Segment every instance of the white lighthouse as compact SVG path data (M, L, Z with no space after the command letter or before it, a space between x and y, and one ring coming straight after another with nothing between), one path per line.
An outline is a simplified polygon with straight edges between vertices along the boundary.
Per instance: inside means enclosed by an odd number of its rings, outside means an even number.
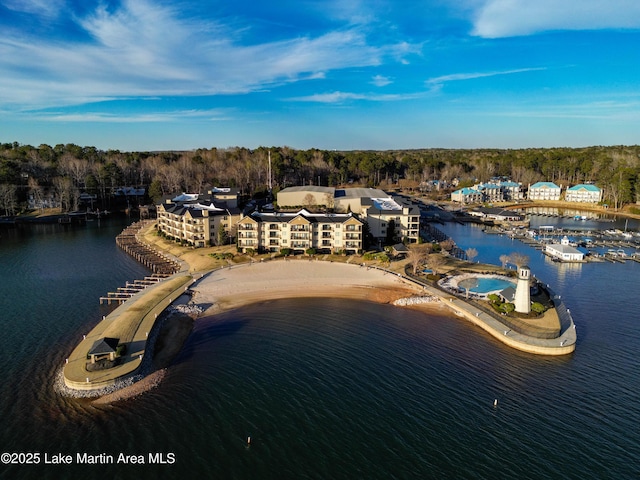
M530 311L530 288L529 284L530 278L530 270L528 266L520 266L518 269L518 277L514 303L516 312L528 314Z

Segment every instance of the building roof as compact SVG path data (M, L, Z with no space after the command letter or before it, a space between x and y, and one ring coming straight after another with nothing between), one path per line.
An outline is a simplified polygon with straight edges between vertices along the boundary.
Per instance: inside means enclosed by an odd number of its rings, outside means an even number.
M532 185L531 185L530 189L559 189L561 188L554 183L552 182L538 182Z
M510 181L503 181L498 184L504 187L513 188L520 187L521 185L521 184L516 182Z
M480 194L481 192L472 188L468 187L464 187L464 188L454 191L453 194L460 194L467 195Z
M306 186L297 186L287 187L279 191L278 193L286 193L303 192L326 193L333 195L336 189L332 187L328 187L312 185Z
M338 214L332 213L328 214L322 213L318 214L310 213L306 209L302 209L297 212L254 212L248 216L258 222L281 223L287 223L298 217L302 217L313 223L343 223L348 220L355 218L351 213L343 214Z
M548 247L546 248L551 248L560 253L561 254L579 254L584 255L584 253L577 249L569 245L561 244L551 244L546 246Z
M221 194L232 195L236 195L239 193L239 189L234 187L212 187L209 192L211 194Z
M595 185L589 184L579 184L566 189L569 191L577 191L584 190L592 192L600 192L601 189Z
M179 195L178 195L171 199L174 202L191 202L196 201L198 200L200 195L196 193L195 194L191 194L185 193L184 192Z
M113 353L115 353L118 346L119 340L118 338L105 337L95 341L88 353L90 355L103 355Z
M379 189L369 188L347 188L345 189L335 190L335 197L360 198L381 198L390 196L383 191Z

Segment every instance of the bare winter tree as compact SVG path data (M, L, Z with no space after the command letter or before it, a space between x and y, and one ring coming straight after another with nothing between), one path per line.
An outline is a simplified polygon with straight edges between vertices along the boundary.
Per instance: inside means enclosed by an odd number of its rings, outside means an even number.
M469 248L465 250L466 255L469 262L473 263L474 259L478 256L478 251L474 248Z
M4 184L0 184L0 205L5 215L14 215L15 213L17 203L16 199L16 195L17 189L15 185Z
M408 256L407 257L412 267L412 271L414 275L416 274L421 265L425 263L428 255L430 244L412 244L409 248Z
M455 245L454 241L450 239L447 239L439 243L441 247L441 248L446 251L451 251Z
M434 274L438 274L439 270L446 262L446 258L439 253L432 253L427 256L427 260L426 262L428 267L432 270Z
M529 262L529 257L526 255L518 252L514 252L509 255L509 257L510 261L518 267L526 266Z
M509 255L504 254L499 257L499 258L501 262L503 270L504 269L505 269L507 264L511 261L511 259Z

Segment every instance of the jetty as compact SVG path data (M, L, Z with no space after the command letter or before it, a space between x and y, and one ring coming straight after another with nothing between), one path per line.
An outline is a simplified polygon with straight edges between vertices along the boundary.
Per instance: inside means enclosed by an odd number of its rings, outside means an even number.
M101 298L99 303L118 303L118 307L102 319L91 331L84 335L81 341L66 360L63 371L63 378L66 386L76 390L101 392L106 388L113 387L117 382L133 378L141 374L140 370L146 351L148 339L160 314L183 294L195 280L187 271L187 265L143 243L138 237L138 233L149 225L150 221L142 221L131 225L116 237L116 243L127 253L151 270L152 274L141 279L130 282Z

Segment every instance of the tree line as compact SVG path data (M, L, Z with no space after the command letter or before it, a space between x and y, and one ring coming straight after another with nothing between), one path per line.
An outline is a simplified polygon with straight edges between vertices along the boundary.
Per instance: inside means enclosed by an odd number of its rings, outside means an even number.
M228 186L238 188L243 195L265 194L269 183L269 155L271 159L271 174L274 191L292 185L313 185L336 186L354 184L385 188L395 185L411 188L432 180L447 181L458 179L461 186L487 181L496 176L507 177L526 186L537 181L551 181L564 186L593 182L603 189L605 197L615 208L640 199L640 146L597 146L580 148L478 149L430 149L371 151L297 150L289 147L229 148L204 148L191 151L127 152L67 144L33 146L14 143L0 143L0 213L11 214L24 208L28 196L36 197L44 191L53 189L66 211L76 207L80 192L95 194L104 203L119 186L147 187L151 199L178 192L201 192L208 186Z

